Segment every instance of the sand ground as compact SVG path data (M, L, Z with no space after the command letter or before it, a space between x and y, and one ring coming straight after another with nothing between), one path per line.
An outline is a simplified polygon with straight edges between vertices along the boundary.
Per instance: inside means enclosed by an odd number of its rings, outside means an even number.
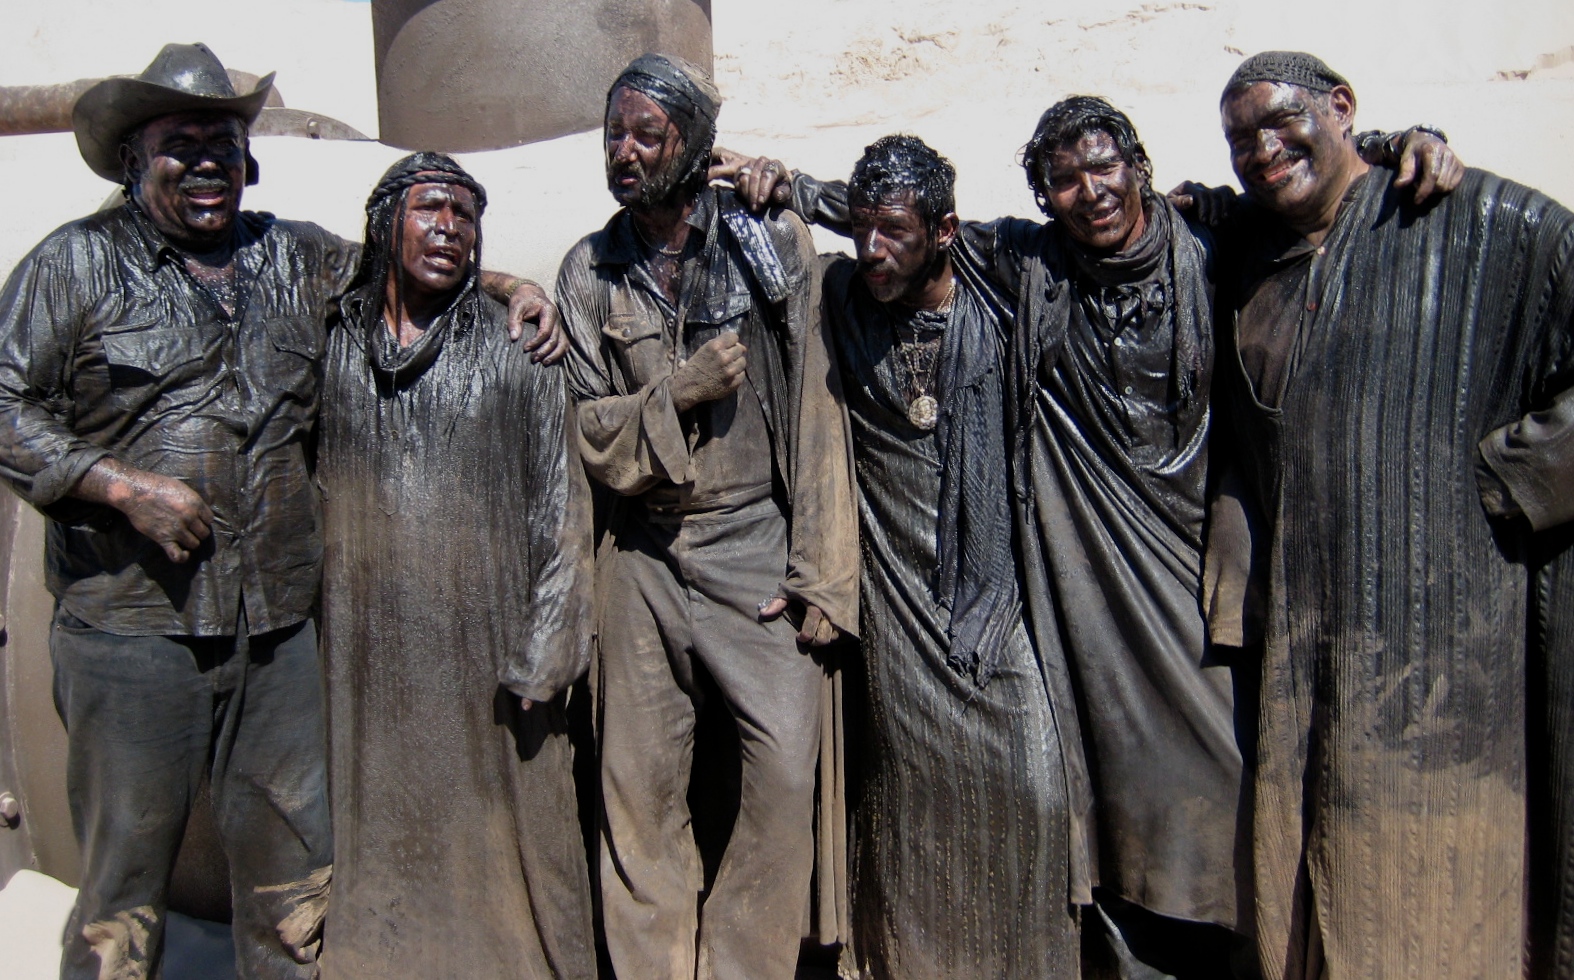
M1036 213L1015 158L1043 107L1070 93L1102 94L1129 112L1147 144L1161 189L1187 178L1232 183L1217 120L1218 90L1243 55L1270 48L1311 49L1350 79L1360 99L1360 127L1387 129L1423 122L1444 128L1464 160L1574 202L1574 5L1566 0L1329 0L1317 5L1276 0L1198 2L919 0L805 0L771 5L714 0L716 78L725 98L721 142L738 149L771 154L819 176L844 176L865 143L892 131L915 132L952 158L959 170L958 207L964 218ZM229 66L260 74L275 69L286 104L334 116L372 135L377 128L369 4L352 0L301 0L117 3L112 0L0 1L0 84L41 84L140 71L166 40L205 40ZM489 189L486 264L550 282L562 253L613 211L603 181L598 133L587 133L529 146L461 157ZM246 193L247 207L319 222L340 235L359 237L366 192L400 152L377 144L262 138L255 145L263 182ZM0 138L0 272L5 272L50 230L97 207L113 189L83 166L70 134ZM52 977L63 893L48 882L22 878L0 893L0 959L9 978ZM181 948L200 952L210 937L194 926ZM836 238L821 233L822 248L840 248Z

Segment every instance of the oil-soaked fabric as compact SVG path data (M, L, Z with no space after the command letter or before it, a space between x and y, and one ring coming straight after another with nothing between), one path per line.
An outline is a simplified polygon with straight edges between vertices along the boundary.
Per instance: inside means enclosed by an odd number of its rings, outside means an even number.
M1529 702L1532 708L1529 726L1530 791L1531 977L1542 980L1574 976L1574 524L1566 524L1542 534L1535 543L1532 564L1536 574L1531 604ZM1574 481L1565 477L1564 488L1574 487Z
M61 980L144 979L160 975L169 881L203 775L209 778L217 829L230 869L238 975L256 980L311 980L317 976L316 956L324 888L333 858L324 754L323 701L316 632L310 622L242 638L129 637L106 634L58 607L50 635L56 705L67 730L67 792L82 863L80 890L64 935Z
M1453 195L1418 210L1387 173L1373 175L1345 205L1324 244L1327 264L1307 302L1277 408L1265 406L1236 352L1234 331L1225 331L1217 382L1228 395L1229 442L1268 528L1266 634L1256 789L1255 853L1259 940L1264 972L1274 978L1508 977L1522 973L1525 931L1528 525L1489 520L1476 489L1477 441L1546 403L1568 383L1574 283L1574 216L1544 195L1473 169ZM1238 308L1256 285L1248 278L1231 301ZM1261 250L1284 235L1241 239Z
M1092 882L1165 915L1236 926L1243 878L1242 762L1236 736L1230 668L1208 653L1198 601L1200 511L1209 417L1207 405L1211 360L1207 280L1199 243L1174 211L1165 211L1170 237L1162 268L1104 274L1110 285L1081 286L1073 244L1053 226L1009 217L990 222L963 222L952 263L976 291L1000 290L1015 325L1007 339L1012 383L1006 403L1027 620L1060 726L1072 831L1069 889L1072 902L1090 903ZM794 207L821 225L846 233L846 184L796 177Z
M599 622L597 727L602 755L603 805L601 883L608 949L619 976L688 980L790 980L794 975L815 862L814 817L825 673L818 655L796 643L796 629L783 617L761 623L757 605L777 585L787 552L786 522L773 499L738 510L704 515L630 514L597 570L597 589L608 598ZM708 673L736 727L740 745L741 791L737 815L712 884L700 902L704 884L687 795L693 763L696 718L704 698L698 673Z
M48 588L71 613L105 631L127 635L233 635L242 601L250 628L261 633L296 623L311 613L320 574L319 502L309 474L308 443L316 415L325 318L354 271L360 248L312 225L247 212L237 222L235 259L243 289L232 318L186 270L180 256L133 203L64 225L19 262L0 299L0 476L47 516L46 565ZM68 498L88 468L105 457L188 483L214 510L213 532L186 563L173 563L117 510Z
M578 817L561 693L589 664L591 561L588 489L572 445L562 371L531 363L528 352L506 339L504 308L471 291L458 300L483 307L472 327L449 310L411 348L401 352L360 291L346 300L347 325L332 331L325 371L319 468L327 543L323 599L334 817L339 858L325 929L324 977L591 978L596 973L588 873ZM523 712L520 695L538 702Z
M854 262L842 258L829 266L826 278L827 327L836 346L852 426L862 544L862 649L868 689L863 787L855 820L853 890L854 945L860 974L884 980L1077 977L1078 933L1067 893L1069 824L1062 750L1045 680L1019 614L996 650L979 652L995 665L986 685L951 664L948 611L939 598L942 456L937 433L915 429L906 415L912 387L896 348L898 332L889 308L872 299L855 275ZM943 359L974 351L965 364L941 364L941 375L994 388L997 417L1004 378L998 323L968 285L961 285L941 349ZM1004 451L995 455L1002 486L1006 480ZM940 390L941 411L950 411L947 389ZM1016 602L1015 579L1009 578L1007 601Z
M1200 602L1204 505L1213 357L1211 299L1203 245L1167 202L1149 195L1147 234L1130 252L1104 260L1087 254L1055 225L1041 231L1039 259L1029 260L1016 288L1020 295L1013 396L1028 572L1031 616L1057 628L1071 668L1095 798L1099 886L1122 899L1167 916L1237 928L1245 888L1249 887L1248 812L1243 809L1242 753L1237 741L1234 684L1229 663L1207 644ZM972 229L968 242L1002 266L1000 224Z
M608 587L604 565L635 532L633 515L660 510L670 517L699 520L755 506L776 506L785 519L786 551L772 582L738 608L752 618L759 602L778 595L818 607L846 634L858 629L857 530L845 412L833 355L821 329L820 278L808 229L788 211L749 216L728 191L702 191L689 219L695 243L683 257L677 308L657 296L638 249L630 215L624 210L571 248L559 269L557 296L571 347L564 366L577 404L578 436L587 472L609 491L606 524L598 549L598 621L620 616L629 593L624 586ZM814 934L827 943L845 935L846 868L837 839L844 821L839 740L822 739L819 795ZM714 328L736 331L747 348L747 383L727 399L678 415L668 389L679 353ZM691 758L685 726L672 727L667 745L630 747L631 759L618 759L603 741L603 771L659 756L673 766ZM769 435L763 441L716 425L731 414L718 403L753 398ZM748 476L770 471L769 496L706 494L707 488L752 488L758 481ZM690 930L664 944L679 944L671 962L693 957L694 932ZM839 674L832 674L829 698L817 697L806 709L826 713L838 699ZM797 953L774 944L773 972L793 965ZM742 716L782 706L751 704L745 692L734 706ZM646 621L641 643L658 642L658 624ZM707 902L713 915L739 920L712 897ZM609 674L600 697L613 699L618 681ZM823 713L816 725L835 735L835 720ZM628 944L649 946L653 939L630 936ZM602 892L620 886L603 873ZM607 657L605 630L600 656Z
M630 216L619 210L603 229L584 238L564 257L557 283L557 297L572 346L564 365L578 401L582 453L591 476L622 496L654 494L655 501L679 511L738 505L746 500L692 500L707 487L741 488L758 483L738 476L771 471L771 483L783 489L790 545L780 593L822 609L841 630L857 632L856 528L845 421L835 368L820 330L819 269L807 228L787 211L758 218L743 213L728 191L702 193L690 220L704 235L702 249L684 258L682 293L690 297L681 331L672 326L678 312L655 295L648 276L641 276ZM717 327L736 332L747 347L747 385L733 395L679 416L669 400L668 379L697 330ZM731 438L724 403L753 397L764 417L768 440ZM780 299L765 283L779 277ZM770 247L750 247L756 238Z

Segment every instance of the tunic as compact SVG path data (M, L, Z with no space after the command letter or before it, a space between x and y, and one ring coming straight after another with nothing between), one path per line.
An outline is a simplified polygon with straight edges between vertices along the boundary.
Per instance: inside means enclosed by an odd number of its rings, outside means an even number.
M1261 571L1266 607L1255 824L1259 941L1268 977L1507 977L1521 974L1525 931L1527 652L1532 521L1491 520L1477 491L1478 441L1548 403L1568 385L1574 288L1574 216L1542 195L1481 171L1470 171L1453 195L1418 210L1377 171L1349 196L1321 250L1301 249L1300 263L1318 255L1274 408L1237 352L1241 328L1225 331L1218 371L1230 425L1227 445L1267 531ZM1244 307L1270 277L1308 273L1272 265L1284 252L1270 250L1237 288L1232 306ZM1276 218L1257 211L1258 235L1242 237L1263 250L1285 239ZM1210 563L1253 551L1221 536L1210 541Z
M867 294L848 259L831 264L826 279L828 326L836 347L852 428L862 547L862 650L868 690L864 784L856 816L853 892L854 947L863 975L883 978L1076 977L1077 937L1065 886L1069 859L1066 783L1056 714L1021 616L1014 571L1004 581L1010 623L998 650L979 651L994 669L982 686L953 658L949 607L941 599L943 469L941 433L917 430L906 417L913 381L896 345L899 330L916 329ZM939 352L943 428L964 386L992 386L997 428L1004 380L998 321L963 282ZM957 367L965 332L984 335L985 358ZM918 340L933 339L937 327L919 325ZM1006 550L1009 555L1009 514L1003 512ZM1006 481L1003 445L997 478Z
M969 241L996 253L996 275L1011 277L1021 305L1015 342L1018 461L1031 614L1063 639L1077 695L1096 810L1097 885L1164 916L1236 927L1247 870L1242 758L1235 729L1235 693L1229 658L1208 644L1200 605L1203 521L1213 354L1210 292L1202 243L1166 202L1150 195L1148 231L1129 253L1102 260L1087 255L1054 224L1040 230L1038 254L999 248L1011 229L1003 223L969 229Z
M330 751L337 860L328 916L324 977L408 976L586 978L596 976L588 878L560 694L589 663L591 557L588 491L570 439L563 373L530 362L528 353L506 338L503 308L467 290L466 295L409 348L400 349L357 292L345 303L347 326L332 332L325 371L319 474L324 497L326 538L323 631L329 698ZM524 713L519 697L539 702Z

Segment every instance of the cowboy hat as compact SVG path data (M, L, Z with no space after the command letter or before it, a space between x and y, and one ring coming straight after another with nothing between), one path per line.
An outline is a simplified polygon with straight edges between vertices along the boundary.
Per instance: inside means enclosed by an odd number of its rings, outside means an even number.
M250 125L256 120L272 89L273 72L260 79L250 94L238 95L221 62L205 44L171 44L166 44L153 61L139 76L107 78L81 94L72 111L73 127L81 155L90 168L101 177L119 183L125 176L119 150L128 132L159 116L194 110L230 111Z

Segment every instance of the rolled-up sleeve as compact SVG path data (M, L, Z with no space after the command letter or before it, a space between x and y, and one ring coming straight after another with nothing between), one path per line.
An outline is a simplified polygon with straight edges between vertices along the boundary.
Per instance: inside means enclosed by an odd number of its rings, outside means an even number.
M88 245L65 233L57 233L29 254L12 273L0 295L0 414L4 434L0 438L0 476L35 507L45 508L67 496L95 463L109 455L109 451L75 434L71 427L71 370L80 326L86 315L86 297L94 294Z
M557 281L557 303L571 343L565 363L570 389L576 401L579 452L589 476L624 496L640 494L663 480L679 483L688 481L689 448L670 395L670 375L664 375L633 391L624 390L602 343L602 328L608 317L603 288L588 261L586 244L582 243L565 256Z

